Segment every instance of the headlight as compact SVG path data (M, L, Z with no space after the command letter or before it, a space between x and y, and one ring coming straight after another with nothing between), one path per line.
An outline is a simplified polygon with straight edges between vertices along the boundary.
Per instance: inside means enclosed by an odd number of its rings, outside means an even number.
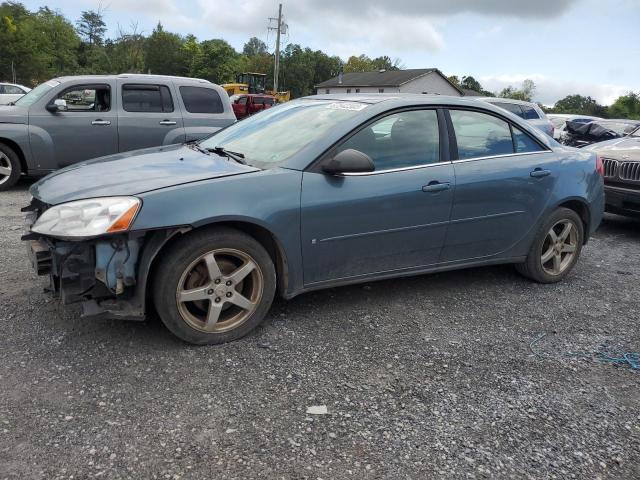
M42 214L31 228L32 232L59 237L91 237L109 233L115 233L128 230L140 208L141 202L137 197L104 197L70 202L51 207Z

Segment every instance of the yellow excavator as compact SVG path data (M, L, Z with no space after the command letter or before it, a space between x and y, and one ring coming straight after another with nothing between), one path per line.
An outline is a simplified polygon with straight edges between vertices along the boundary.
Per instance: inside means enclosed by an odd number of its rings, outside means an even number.
M236 83L229 83L221 85L225 90L229 96L245 94L265 94L274 96L279 104L290 100L290 91L285 91L279 92L269 91L265 89L266 81L266 74L250 72L236 74Z

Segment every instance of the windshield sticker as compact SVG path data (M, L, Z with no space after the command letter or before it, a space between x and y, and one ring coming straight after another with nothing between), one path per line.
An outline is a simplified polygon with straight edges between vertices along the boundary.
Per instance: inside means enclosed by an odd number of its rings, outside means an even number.
M50 87L54 87L60 84L61 83L54 80L51 80L44 83Z
M337 110L342 110L359 111L367 107L367 105L359 103L351 102L335 102L326 105L326 108Z

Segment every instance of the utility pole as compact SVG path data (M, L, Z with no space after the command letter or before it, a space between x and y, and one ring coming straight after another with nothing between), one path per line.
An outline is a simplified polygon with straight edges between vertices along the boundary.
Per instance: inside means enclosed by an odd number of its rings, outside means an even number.
M283 23L282 16L282 4L279 4L278 16L276 20L276 18L269 18L270 21L274 20L278 21L276 27L268 26L269 30L276 30L276 44L275 51L274 74L274 90L277 94L278 90L279 69L280 65L280 38L282 34L286 32L287 25Z

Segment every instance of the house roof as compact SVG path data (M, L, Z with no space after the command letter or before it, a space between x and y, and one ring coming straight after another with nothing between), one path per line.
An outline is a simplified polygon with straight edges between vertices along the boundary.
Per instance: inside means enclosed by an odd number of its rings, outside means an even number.
M479 97L483 97L486 96L482 93L475 90L464 88L460 89L463 91L465 97L466 96Z
M344 73L342 77L342 83L339 82L339 75L316 85L317 88L334 87L340 86L343 87L379 87L377 86L397 87L417 78L431 73L438 70L434 68L426 69L388 70L365 72L358 72Z

